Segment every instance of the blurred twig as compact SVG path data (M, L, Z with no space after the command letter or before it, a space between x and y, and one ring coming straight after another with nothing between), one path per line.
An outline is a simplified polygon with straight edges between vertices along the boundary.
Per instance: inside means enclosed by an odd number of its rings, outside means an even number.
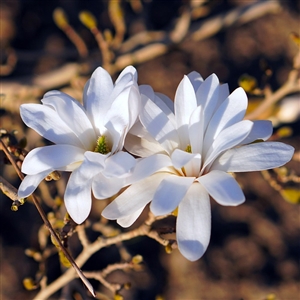
M294 59L293 68L290 72L288 76L287 80L277 91L273 93L270 91L268 91L268 94L263 102L252 112L247 115L246 114L246 119L258 119L260 116L262 114L270 107L280 100L285 96L292 93L300 92L300 81L299 77L300 63L300 52L299 50Z
M191 34L191 38L195 41L199 41L214 35L221 30L223 30L233 25L237 24L241 25L251 21L269 13L277 13L281 7L279 1L259 1L257 2L240 6L229 11L230 12L223 13L215 17L212 17L200 23L194 25L192 28L193 33Z
M123 241L129 240L139 236L147 236L153 238L151 226L156 220L155 216L151 213L149 213L148 219L139 227L130 231L119 234L119 235L107 238L99 238L94 242L85 247L75 260L76 264L81 268L87 260L96 252L105 247L107 247ZM46 299L73 279L76 275L73 269L69 269L63 274L53 282L44 289L39 292L34 299L37 300L42 299ZM169 244L169 241L156 236L155 239L160 243L164 245ZM178 244L172 243L171 247L176 248Z
M75 46L78 51L80 56L83 58L87 57L88 53L88 49L83 40L80 36L69 23L66 15L62 8L56 8L53 13L53 18L57 26L62 30Z

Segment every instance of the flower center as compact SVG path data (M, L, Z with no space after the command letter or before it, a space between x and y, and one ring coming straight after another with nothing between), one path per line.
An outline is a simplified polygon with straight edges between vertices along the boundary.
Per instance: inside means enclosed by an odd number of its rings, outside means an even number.
M111 151L107 145L106 138L106 136L102 135L104 136L100 136L97 140L97 142L94 152L97 152L102 154L106 154L110 152Z
M185 150L186 152L191 153L192 153L192 150L191 145L187 145L186 149Z

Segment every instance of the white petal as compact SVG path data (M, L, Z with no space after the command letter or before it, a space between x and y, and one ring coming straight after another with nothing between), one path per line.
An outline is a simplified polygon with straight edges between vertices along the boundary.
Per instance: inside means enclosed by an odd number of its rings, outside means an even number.
M227 99L230 93L229 92L229 87L227 83L223 84L222 83L219 87L219 98L218 103L216 107L217 110L218 108L222 103L224 101Z
M140 115L140 119L142 124L155 140L159 142L164 149L170 154L173 150L173 149L178 147L179 141L176 129L170 120L164 113L153 101L145 97L147 96L142 95L142 109Z
M107 112L111 105L111 101L112 101L110 97L113 90L113 83L111 77L107 71L99 66L93 73L89 81L87 82L84 90L83 99L84 106L86 110L90 120L92 120L95 127L99 129L103 124L103 120Z
M191 116L189 124L189 129L188 127L189 135L190 145L192 149L192 153L202 153L203 142L204 130L204 123L203 110L202 106L198 106L194 111Z
M41 101L45 105L47 105L55 109L57 113L64 122L72 129L74 133L79 139L82 143L83 147L87 150L91 150L94 145L97 138L92 124L88 118L85 111L79 102L75 100L71 97L61 92L56 92L54 93L47 93Z
M112 153L119 151L123 148L124 140L127 133L131 127L135 122L138 116L140 109L140 96L137 89L133 86L122 91L113 102L109 110L105 116L105 120L104 122L105 126L109 131L113 139Z
M103 175L107 177L121 177L128 176L134 167L136 163L136 162L135 158L128 153L126 152L121 151L107 158L105 162L105 170L103 171Z
M152 201L150 207L150 209L154 215L158 216L161 215L165 215L170 213L176 209L180 202L184 197L192 184L195 178L193 177L183 177L174 175L170 175L163 180L158 187L155 193Z
M207 191L215 201L222 205L227 206L236 206L243 203L245 201L245 197L240 187L234 178L230 175L224 172L218 170L214 170L205 175L198 178L197 179L205 188Z
M151 201L156 190L161 181L167 176L170 175L163 173L157 173L139 182L134 184L129 187L111 203L103 210L102 214L105 218L113 220L129 216L142 209Z
M92 177L89 177L88 174L83 174L79 168L72 172L67 185L64 197L64 202L67 210L72 219L77 223L80 224L85 221L89 214L91 209L92 202L91 193L92 181Z
M221 131L236 123L241 121L245 114L247 108L248 102L247 96L245 92L242 88L238 88L222 103L212 117L207 129L204 140L204 148L203 150L205 153Z
M131 79L129 80L137 81L138 76L137 71L133 66L127 66L120 74L117 79L115 83L116 85L119 84L119 83L124 76L128 76L126 75L129 74L131 75Z
M221 170L227 172L240 172L257 171L275 168L281 166L290 161L292 157L294 152L294 148L288 145L282 143L276 142L261 142L240 147L235 149L231 149L227 151L215 160L210 170Z
M174 113L174 103L170 98L163 94L159 93L154 93L154 92L151 86L147 85L141 85L140 87L139 85L140 93L144 95L155 103L164 113L169 118L172 123L174 127L176 127L176 123Z
M201 106L203 107L204 127L204 131L206 130L207 126L211 119L213 114L214 113L219 101L219 88L220 86L218 77L214 74L212 74L203 82L199 88L196 93L197 101L197 106Z
M183 256L189 260L194 261L200 258L205 252L209 244L211 231L211 212L209 196L205 189L199 184L195 183L192 184L185 197L181 202L178 209L178 213L176 229L177 240L179 249Z
M172 166L172 162L169 156L168 155L160 154L156 154L151 156L141 159L138 160L132 174L127 180L128 184L130 184L136 182L145 178L153 174L163 168L167 167Z
M92 185L93 195L94 193L95 198L100 199L105 199L111 197L119 192L121 188L125 186L126 184L125 179L123 178L108 178L104 176L100 173L95 176L94 177Z
M85 152L85 159L79 168L72 172L67 185L65 193L64 198L65 205L68 212L74 221L79 224L83 222L88 216L90 212L92 203L91 192L92 187L93 177L99 173L100 173L103 168L103 163L105 156L99 153L89 152Z
M52 145L50 146L40 147L34 149L27 154L22 165L22 172L31 175L39 173L49 169L57 170L65 167L76 162L80 162L84 160L84 150L80 148L69 145Z
M186 165L187 164L196 157L200 157L200 154L198 153L189 153L185 151L179 149L175 149L171 156L172 163L175 168L179 169Z
M194 71L190 72L187 76L192 84L195 91L197 91L200 86L203 82L204 81L202 77L198 72Z
M133 155L141 157L147 157L157 153L165 152L165 151L158 142L151 137L151 141L147 139L141 138L132 134L128 133L130 134L127 134L125 139L124 148Z
M21 117L25 124L29 127L35 130L35 131L46 139L56 144L67 144L79 147L82 147L82 143L74 133L60 117L56 111L48 106L37 104L22 104L20 107L20 111Z
M192 112L197 108L197 102L195 92L192 84L187 76L184 76L178 87L176 91L174 103L175 116L177 125L177 129L181 143L181 147L186 147L189 143L189 139L188 126Z
M253 126L249 134L246 138L242 143L243 144L248 144L253 142L257 140L261 140L265 141L266 140L272 135L273 129L272 122L267 120L256 120L254 121L253 122Z
M204 165L202 169L204 170L206 166L213 162L214 159L223 152L229 149L234 147L244 140L248 135L253 125L253 122L246 120L244 120L231 126L223 130L218 136L209 149L206 155L208 155L204 159Z
M121 226L125 228L126 228L132 225L140 215L142 212L144 208L144 207L136 211L132 214L128 216L121 218L117 219L117 223Z
M18 190L18 198L23 198L27 197L32 194L43 179L49 174L53 171L53 169L49 169L40 173L32 175L27 175L21 183Z

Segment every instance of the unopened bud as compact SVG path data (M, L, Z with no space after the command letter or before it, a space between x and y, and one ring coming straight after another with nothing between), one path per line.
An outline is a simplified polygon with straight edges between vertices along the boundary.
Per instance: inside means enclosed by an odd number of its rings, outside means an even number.
M81 13L80 11L79 17L80 21L90 30L96 27L97 27L97 23L96 19L93 14L87 11L82 11Z
M131 261L132 261L133 264L139 264L143 261L143 257L141 255L137 255L133 257Z
M66 15L63 9L61 8L56 8L53 13L53 18L55 23L58 27L62 29L66 28L69 24L68 25L68 20Z

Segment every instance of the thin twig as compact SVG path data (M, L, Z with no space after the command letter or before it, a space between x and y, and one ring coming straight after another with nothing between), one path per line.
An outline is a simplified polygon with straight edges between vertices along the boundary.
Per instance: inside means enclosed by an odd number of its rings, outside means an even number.
M156 220L155 216L150 212L147 220L139 227L130 231L123 233L113 237L107 238L100 238L94 242L89 245L89 247L84 248L75 260L75 261L79 267L82 267L87 260L96 252L105 247L107 247L123 241L129 240L136 237L141 236L148 236L149 232L151 232L151 227L152 223ZM75 273L73 269L69 269L63 274L53 282L44 289L39 292L34 299L35 300L46 299L69 282L75 277ZM172 247L176 247L173 244Z
M39 213L44 223L55 240L66 257L68 259L80 278L94 297L96 297L96 295L92 286L89 282L85 277L82 272L79 268L74 260L69 253L65 248L56 233L48 219L45 213L36 197L32 193L31 198ZM9 160L15 169L17 173L21 180L23 180L24 176L21 172L14 159L14 158L9 151L6 146L0 138L0 150L3 150Z

